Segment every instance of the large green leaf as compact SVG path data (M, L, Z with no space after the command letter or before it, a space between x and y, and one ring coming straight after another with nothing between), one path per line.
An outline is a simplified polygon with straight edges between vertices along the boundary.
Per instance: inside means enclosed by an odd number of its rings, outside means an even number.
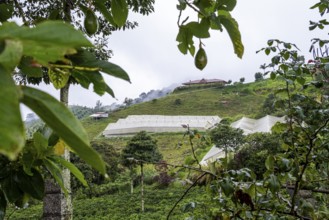
M226 179L223 179L220 183L221 188L226 196L231 196L233 194L234 190L234 185L232 181L228 178L224 178Z
M17 174L17 182L20 189L26 193L27 193L33 197L40 200L43 198L44 194L44 182L43 178L39 172L34 169L32 169L32 176L30 176L27 174L22 170L20 170Z
M36 131L33 135L33 143L34 149L36 153L36 158L40 158L43 157L44 153L45 152L46 152L48 145L48 141L41 133L37 132Z
M121 27L122 26L125 24L128 16L128 5L126 0L112 0L111 3L111 8L114 21L117 25Z
M49 78L53 85L56 89L60 89L64 87L67 83L69 79L70 75L70 72L68 70L64 69L61 70L56 68L53 69L51 68L48 69L48 74Z
M68 110L63 103L61 103L57 100L48 94L39 90L24 86L22 88L23 96L21 102L34 111L49 127L69 145L71 149L75 151L80 157L97 170L103 174L105 173L105 165L99 154L92 148L90 146L87 133L86 132L79 121L75 118L71 111Z
M187 24L186 25L186 26L191 32L195 37L200 38L209 38L210 36L209 32L210 24L209 20L205 19L201 19L203 20L199 23L197 22L191 22Z
M1 188L3 191L8 202L13 203L23 196L23 193L18 186L17 182L16 182L14 177L14 173L12 173L9 176L1 181Z
M276 176L273 174L271 174L268 181L269 186L268 184L270 190L273 194L277 192L281 187L280 183L277 177L278 176Z
M61 188L66 195L67 195L68 192L64 185L64 184L60 167L56 166L58 165L51 160L46 158L42 160L47 169L51 174L53 178L54 178Z
M46 21L39 24L35 28L31 28L24 26L18 26L17 24L5 22L0 28L0 40L5 39L13 39L21 42L23 46L23 51L24 55L33 57L36 61L45 66L50 62L55 62L61 60L65 60L64 56L68 54L72 54L76 52L75 48L86 46L93 46L84 36L82 32L75 30L73 26L67 24L60 21Z
M193 57L194 55L195 49L193 39L193 35L190 29L185 26L181 26L179 29L179 32L175 40L179 42L178 47L181 53L185 54L189 51Z
M2 52L0 49L0 64L4 67L10 71L13 71L20 61L22 54L23 50L23 46L20 41L19 41L7 39L5 40L4 41L4 48Z
M125 80L129 82L130 82L130 79L127 73L119 66L110 62L102 60L98 60L94 54L85 50L79 50L78 53L70 56L69 57L73 64L74 65L81 67L99 68L101 72L103 72L111 76Z
M241 35L238 26L238 24L234 18L232 18L231 14L228 12L224 10L219 10L218 13L218 17L220 20L220 21L227 31L233 44L235 55L236 53L239 58L242 58L244 51L244 47L241 39Z
M94 4L97 9L101 12L106 19L111 24L115 26L116 24L113 18L113 17L106 7L105 4L106 0L96 0L98 1L94 1Z
M0 152L6 156L11 159L15 159L24 146L25 139L25 135L23 123L21 117L19 105L19 95L17 87L15 85L10 73L5 70L0 64Z
M57 162L61 164L65 167L70 170L70 171L84 186L88 186L88 184L85 179L83 173L72 163L71 163L63 158L61 157L58 157L54 158Z
M18 66L18 67L21 71L24 74L28 77L42 77L43 75L42 70L40 65L34 64L33 58L24 56L21 59L20 63Z
M272 171L274 170L274 166L275 160L273 155L269 155L266 160L265 163L266 169Z
M108 86L104 80L103 76L98 72L91 72L74 70L72 73L72 76L79 82L81 86L87 89L89 88L90 83L93 83L94 92L98 94L98 95L102 95L107 92L107 93L113 97L114 97L114 94L112 89L108 87Z

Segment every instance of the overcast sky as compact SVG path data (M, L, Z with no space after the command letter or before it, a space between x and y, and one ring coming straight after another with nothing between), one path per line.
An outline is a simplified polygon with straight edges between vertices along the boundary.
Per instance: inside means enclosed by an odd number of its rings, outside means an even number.
M177 22L178 12L176 8L177 0L156 0L155 13L145 17L130 14L129 19L139 22L139 27L133 30L114 32L109 41L109 48L113 50L114 56L110 61L119 65L127 71L131 79L132 83L105 76L106 81L114 91L117 99L113 98L107 94L101 97L92 92L92 85L89 91L77 86L71 87L69 103L93 107L98 99L106 106L114 102L122 103L125 97L136 98L142 93L154 89L159 89L186 81L204 78L213 78L236 81L243 77L249 82L254 81L254 74L260 71L259 66L264 63L268 63L269 59L264 53L256 54L256 51L265 46L268 39L278 39L296 44L307 59L313 57L308 52L312 37L327 37L326 31L308 31L309 20L317 21L321 18L316 10L309 10L311 6L315 4L318 0L303 1L299 0L239 0L235 9L232 13L234 18L238 21L245 49L243 58L239 59L234 53L232 44L226 32L212 31L210 39L203 40L208 57L208 64L202 72L194 67L193 56L181 54L177 48L176 36L178 32ZM57 97L59 92L47 86L46 90ZM197 19L195 13L190 17L190 21ZM188 15L182 15L183 20Z

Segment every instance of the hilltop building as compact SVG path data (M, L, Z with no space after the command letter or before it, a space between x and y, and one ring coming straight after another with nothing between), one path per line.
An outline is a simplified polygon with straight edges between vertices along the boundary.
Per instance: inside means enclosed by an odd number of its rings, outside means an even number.
M201 80L195 80L191 81L191 80L187 82L183 83L182 84L186 86L195 85L206 85L204 84L209 85L209 84L216 85L223 85L227 84L227 82L223 80L219 79L206 79L202 78Z
M97 112L95 113L90 115L89 117L94 118L92 119L98 120L104 118L108 118L109 116L109 114L105 112Z

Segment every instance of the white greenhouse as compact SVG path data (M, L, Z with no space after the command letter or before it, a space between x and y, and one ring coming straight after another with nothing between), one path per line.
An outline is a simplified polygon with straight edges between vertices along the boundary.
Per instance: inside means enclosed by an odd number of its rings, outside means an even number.
M175 116L153 115L131 115L124 119L120 119L115 123L110 123L103 132L104 137L108 137L121 136L132 135L141 131L145 131L153 133L168 132L183 132L187 130L181 125L188 125L192 129L196 129L200 131L205 131L213 127L222 120L217 116Z
M277 117L268 115L264 117L259 119L253 119L245 117L244 117L239 120L235 122L231 123L231 126L235 128L239 128L243 130L245 135L252 134L250 133L262 132L267 133L271 132L271 128L278 122L283 123L285 122L285 117ZM200 163L202 165L206 165L211 162L213 162L219 158L223 158L225 155L223 149L219 149L214 145L207 153L203 158Z
M284 123L285 121L285 117L277 117L269 115L259 119L253 119L245 117L244 117L237 121L232 123L231 126L235 128L239 128L243 130L245 135L258 132L264 132L266 133L271 132L271 128L278 122Z

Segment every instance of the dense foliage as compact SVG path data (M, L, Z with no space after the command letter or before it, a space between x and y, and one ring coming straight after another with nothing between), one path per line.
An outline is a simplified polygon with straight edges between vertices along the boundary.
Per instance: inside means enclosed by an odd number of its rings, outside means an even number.
M67 167L85 186L87 184L81 172L72 164L60 157L66 143L83 159L101 173L105 173L105 165L96 151L90 147L87 135L81 125L69 110L48 94L24 85L16 86L11 74L18 69L23 77L20 82L24 84L26 78L48 79L58 89L64 88L68 83L78 83L87 89L92 83L97 94L113 93L103 80L101 72L127 80L128 76L121 68L100 58L108 57L100 48L94 49L85 36L71 26L58 21L42 21L46 18L55 20L63 19L86 31L90 35L101 33L108 35L107 22L115 28L125 27L129 8L146 14L153 10L152 5L153 1L145 1L146 5L138 1L115 0L108 2L98 0L89 3L81 0L78 6L69 1L55 1L52 5L45 1L36 4L32 1L5 1L0 3L0 89L0 128L1 156L0 195L0 219L4 218L7 204L12 203L18 206L24 206L29 196L38 199L43 197L43 176L51 174L65 190L60 172L61 167ZM260 50L268 54L275 53L270 64L263 66L264 74L271 78L284 80L285 86L275 91L273 104L283 112L287 122L276 125L273 131L279 135L282 152L275 152L275 144L267 140L274 149L265 161L266 170L256 170L257 176L250 168L230 169L227 165L227 154L230 149L240 147L240 132L230 132L228 126L213 131L213 142L225 149L225 161L220 160L208 166L209 170L199 167L182 167L201 173L175 204L173 209L204 176L211 176L207 180L207 200L197 201L193 200L183 207L184 217L210 219L259 219L329 219L328 203L329 126L328 73L327 40L313 39L312 49L315 58L306 64L304 58L298 54L298 48L294 44L272 39L267 42L267 46ZM209 38L209 29L227 29L233 43L235 52L240 58L244 52L237 23L231 16L230 12L234 9L237 1L192 1L180 1L177 7L180 12L178 20L179 30L177 38L179 51L194 55L195 51L193 38ZM139 133L139 138L132 139L128 144L131 148L124 152L124 158L139 162L142 168L144 162L154 162L161 158L154 147L155 143L144 135ZM38 114L41 119L56 132L38 132L33 135L33 139L26 141L19 108L20 103L25 104ZM180 21L182 13L188 6L200 14L197 22ZM319 10L322 16L328 11L329 5L327 1L322 0L311 8ZM317 28L323 29L329 23L324 19L318 22L311 21L310 31ZM20 26L6 21L13 16L21 17L26 26ZM188 136L195 159L193 144L196 134L188 131ZM79 14L85 14L85 27L79 26ZM252 147L261 150L257 146L261 140L251 139ZM264 161L264 155L255 155L255 160ZM145 137L146 144L140 145L141 137ZM72 9L76 9L76 17L70 15ZM91 13L91 9L95 10L101 17ZM86 214L97 215L95 210ZM318 46L323 53L316 53ZM167 216L175 212L172 208ZM202 49L201 39L198 50ZM150 151L137 151L143 148ZM244 77L239 82L244 83Z
M239 128L232 128L230 124L225 122L221 122L215 128L210 131L210 136L212 140L212 144L213 142L215 144L217 148L223 149L225 153L225 161L227 165L227 160L228 154L229 152L233 152L238 150L244 142L243 134L243 130Z
M281 145L279 135L275 134L259 133L253 133L255 134L250 134L245 137L245 142L243 146L239 150L235 152L234 157L229 163L228 166L229 169L239 170L245 167L248 168L254 172L258 180L262 179L263 175L266 171L265 162L269 155L274 155L280 152L284 152L281 149Z
M162 156L157 147L156 143L157 141L155 140L143 130L132 137L128 142L126 146L122 151L122 155L123 163L125 166L129 166L132 164L143 162L149 163L154 162L160 161L162 158Z

